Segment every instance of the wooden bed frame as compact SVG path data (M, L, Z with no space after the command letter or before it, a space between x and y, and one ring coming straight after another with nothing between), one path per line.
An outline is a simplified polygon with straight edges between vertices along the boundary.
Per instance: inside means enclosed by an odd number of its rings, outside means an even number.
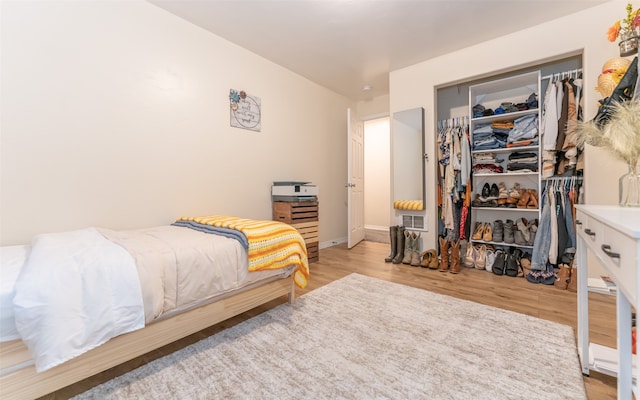
M69 361L41 373L36 373L35 367L31 365L0 376L0 393L2 398L21 399L31 399L43 396L139 356L268 302L284 295L288 295L288 303L293 304L295 297L295 287L292 275L285 278L275 278L234 292L213 302L153 323L140 330L121 335L96 348ZM12 367L17 367L32 359L21 339L13 341L0 343L0 370L4 371Z

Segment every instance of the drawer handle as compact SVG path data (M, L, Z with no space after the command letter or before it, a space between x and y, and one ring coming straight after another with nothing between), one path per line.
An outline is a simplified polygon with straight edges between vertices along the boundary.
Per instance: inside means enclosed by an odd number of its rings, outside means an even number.
M580 220L579 220L576 220L576 225L580 225L581 227L582 223Z
M609 245L604 244L600 246L602 247L601 248L605 254L609 256L611 258L615 258L619 259L621 254L614 252L611 251L611 246Z
M583 231L588 235L592 237L595 237L596 235L596 233L590 229L588 228Z

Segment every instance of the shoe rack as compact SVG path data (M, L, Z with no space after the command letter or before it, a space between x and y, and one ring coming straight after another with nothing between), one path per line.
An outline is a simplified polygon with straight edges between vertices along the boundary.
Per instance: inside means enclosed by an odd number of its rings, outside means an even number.
M474 159L482 153L496 159L496 163L502 167L503 172L493 171L472 172L471 179L473 188L471 214L471 242L475 244L492 244L497 248L501 247L520 248L529 254L533 248L533 243L522 244L491 240L485 234L481 239L473 238L477 225L481 223L489 223L492 229L496 220L517 222L521 218L531 221L540 219L540 207L532 197L534 193L538 196L538 204L541 187L541 145L542 139L539 134L541 97L540 96L540 70L469 86L469 105L472 166L476 165ZM487 149L479 149L474 144L474 131L488 124L512 122L527 116L537 116L538 140L532 143L515 147L502 147ZM506 104L520 104L526 101L533 92L538 96L538 107L492 115L479 116L476 108L474 116L474 106L479 104L488 109L496 110ZM537 172L519 171L508 171L509 156L517 157L517 153L531 153L537 155ZM528 190L525 199L512 196L518 187ZM508 197L504 197L505 190Z

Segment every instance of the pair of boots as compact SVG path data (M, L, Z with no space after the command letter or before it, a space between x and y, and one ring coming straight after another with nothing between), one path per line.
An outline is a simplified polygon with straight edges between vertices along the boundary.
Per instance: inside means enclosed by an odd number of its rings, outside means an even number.
M404 256L401 263L417 267L420 266L420 241L421 234L413 232L405 231L405 241Z
M460 272L460 241L447 240L442 237L439 237L440 251L440 264L438 270L441 272L448 272L456 274Z
M395 264L401 263L404 258L405 240L405 228L402 226L390 226L390 253L386 259L385 257L385 262L391 262Z

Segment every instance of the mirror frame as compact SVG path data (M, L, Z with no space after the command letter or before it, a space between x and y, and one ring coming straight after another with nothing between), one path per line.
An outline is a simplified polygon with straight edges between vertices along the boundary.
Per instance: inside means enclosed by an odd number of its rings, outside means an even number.
M395 201L402 200L422 200L422 209L415 211L424 211L426 208L426 185L425 176L426 172L425 151L425 111L423 107L418 107L411 109L405 110L393 113L392 119L391 130L392 139L391 144L392 161L391 170L393 178L392 191L392 205ZM400 132L401 128L398 124L414 128L420 136L416 145L419 151L410 157L418 157L418 160L410 161L410 164L405 164L401 167L398 163L402 160L409 159L405 157L399 157L397 153L403 150L397 148L401 144L397 136ZM421 185L420 198L398 198L398 191L400 179L398 177L399 171L405 171L411 168L417 168L420 172L420 180L419 184ZM409 148L410 144L403 144Z

